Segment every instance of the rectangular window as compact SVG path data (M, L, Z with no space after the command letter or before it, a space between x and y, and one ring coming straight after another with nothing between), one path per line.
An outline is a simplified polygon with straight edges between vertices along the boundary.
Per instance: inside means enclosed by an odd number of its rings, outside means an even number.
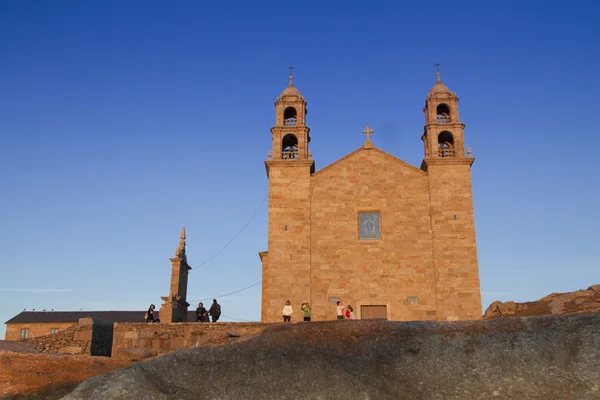
M55 334L59 332L59 328L51 328L50 333L51 334Z
M27 328L23 328L22 330L21 328L21 333L20 338L23 339L27 339L29 336L29 329Z
M359 212L359 239L380 239L380 212Z

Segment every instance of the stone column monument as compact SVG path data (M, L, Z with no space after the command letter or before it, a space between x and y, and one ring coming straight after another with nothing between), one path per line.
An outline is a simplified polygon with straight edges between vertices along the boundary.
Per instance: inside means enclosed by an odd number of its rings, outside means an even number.
M175 257L170 258L172 265L171 281L170 286L170 291L169 295L161 298L164 302L161 306L159 316L162 322L187 322L187 312L189 304L186 300L187 294L188 274L191 269L187 262L186 251L185 247L186 243L185 240L186 236L185 227L183 227L181 233L179 246L176 250Z

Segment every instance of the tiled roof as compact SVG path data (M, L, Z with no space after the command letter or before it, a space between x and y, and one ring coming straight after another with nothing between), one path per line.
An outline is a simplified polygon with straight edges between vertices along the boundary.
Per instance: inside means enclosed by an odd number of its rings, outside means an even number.
M145 322L144 317L146 311L23 311L11 319L5 322L5 324L22 323L33 323L70 322L77 323L79 319L89 317L101 319L114 322ZM159 313L156 311L157 318Z

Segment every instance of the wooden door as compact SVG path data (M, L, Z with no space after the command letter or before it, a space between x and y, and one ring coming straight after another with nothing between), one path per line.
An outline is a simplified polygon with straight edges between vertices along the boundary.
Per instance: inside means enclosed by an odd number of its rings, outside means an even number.
M362 305L361 308L361 320L370 319L380 319L387 320L387 309L386 305Z

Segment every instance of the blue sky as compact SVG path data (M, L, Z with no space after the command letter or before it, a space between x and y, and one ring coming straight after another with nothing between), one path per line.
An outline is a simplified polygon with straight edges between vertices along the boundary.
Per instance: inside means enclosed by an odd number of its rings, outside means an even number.
M264 162L270 146L270 128L274 122L274 100L287 85L288 65L295 65L296 83L308 102L312 151L318 170L362 145L364 125L372 126L374 145L418 167L421 161L424 98L435 82L435 61L441 62L442 79L460 98L460 118L466 124L465 139L476 158L472 171L483 307L495 300L533 301L551 292L577 290L600 282L597 246L600 196L598 126L600 6L594 1L415 2L274 2L44 1L6 0L0 3L0 322L4 322L24 309L80 310L143 309L169 293L170 258L178 243L181 226L186 225L189 263L194 267L214 255L244 226L268 194ZM216 296L260 282L261 268L257 253L267 248L267 209L265 204L238 238L217 257L191 273L188 292L191 300ZM260 318L260 289L259 285L221 300L224 316L249 320Z

